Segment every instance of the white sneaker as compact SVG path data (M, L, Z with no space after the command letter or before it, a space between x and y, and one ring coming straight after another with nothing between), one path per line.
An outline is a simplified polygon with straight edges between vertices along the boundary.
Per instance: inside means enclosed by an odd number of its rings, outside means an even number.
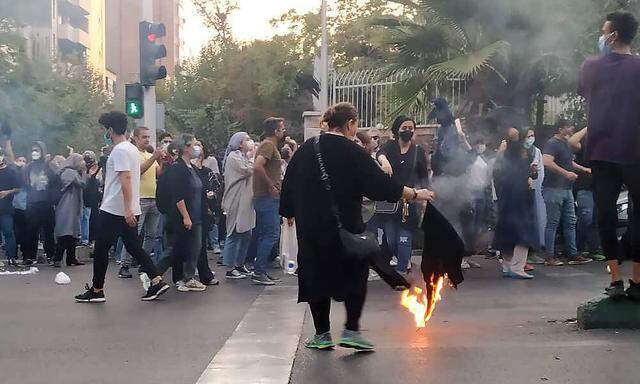
M464 270L467 270L471 268L471 266L468 261L463 259L461 264L461 268Z
M381 279L381 278L374 270L370 270L369 272L368 281L377 281Z
M193 278L182 284L177 285L177 290L181 292L187 292L192 291L197 292L201 292L206 290L206 286Z
M394 256L393 256L389 264L394 267L398 265L398 259Z

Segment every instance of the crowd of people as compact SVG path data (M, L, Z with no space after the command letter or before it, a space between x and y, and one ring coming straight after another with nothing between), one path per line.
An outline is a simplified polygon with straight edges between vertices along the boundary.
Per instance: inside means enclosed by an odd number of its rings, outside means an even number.
M154 300L170 288L162 277L169 268L178 292L200 292L220 283L209 265L208 250L220 255L218 263L226 266L225 279L236 280L249 278L257 285L275 285L280 279L267 272L278 257L281 226L296 226L299 240L298 273L300 301L309 303L317 333L307 346L320 349L332 346L329 321L330 299L345 301L348 321L340 344L364 350L374 347L359 334L359 320L365 300L370 263L354 257L344 232L361 235L364 247L370 232L399 274L406 274L411 267L414 236L421 223L425 201L452 201L468 256L483 253L500 259L504 278L532 279L535 263L554 267L606 260L613 281L606 291L612 298L626 295L620 275L616 201L624 184L630 196L629 254L635 264L627 295L640 298L640 235L633 203L639 200L640 120L635 109L640 99L634 80L640 80L640 60L629 52L639 24L631 14L619 12L608 15L600 39L601 56L587 61L582 68L579 91L589 104L588 128L577 131L571 121L559 118L552 137L540 144L534 129L507 123L496 127L501 138L493 143L461 118L456 119L443 98L436 99L431 117L440 125L433 144L419 145L416 121L407 116L397 116L386 139L379 130L359 131L357 110L347 102L333 106L323 115L324 135L307 141L300 148L287 134L283 118L265 119L259 144L246 132L233 133L223 157L218 158L194 135L163 133L151 144L152 131L140 125L129 134L127 116L120 112L107 112L99 118L105 144L99 155L92 151L52 156L42 141L33 142L28 158L14 155L10 139L0 150L0 231L9 266L27 266L46 262L55 267L83 265L76 255L77 246L93 247L93 283L75 297L78 302L105 302L104 287L110 254L120 263L119 278L132 278L131 267L138 266L147 291L142 300ZM455 186L449 193L437 195L444 184ZM465 257L462 268L479 265Z

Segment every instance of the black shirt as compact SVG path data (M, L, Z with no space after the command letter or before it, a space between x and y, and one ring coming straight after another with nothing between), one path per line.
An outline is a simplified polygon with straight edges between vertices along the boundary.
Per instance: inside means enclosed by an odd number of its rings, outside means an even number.
M570 172L573 172L573 154L566 140L557 139L556 137L552 137L546 144L543 151L543 154L553 156L556 164L562 168ZM572 182L563 176L550 170L546 170L545 174L545 178L543 182L543 187L563 189L572 189Z
M586 99L587 103L589 132L587 137L586 156L588 160L606 161L621 164L640 164L640 96L640 56L611 53L586 60L581 68L578 93Z
M6 167L0 170L0 191L5 191L15 189L20 187L20 178L17 171L13 167L9 166L4 166ZM14 194L12 194L0 200L0 213L9 213L13 212L13 200Z
M393 171L393 179L404 186L415 187L426 185L428 176L426 155L424 149L416 144L412 144L406 153L402 155L398 141L394 140L386 142L377 155L385 155L391 164Z
M575 191L586 190L591 191L593 186L593 179L592 175L582 172L578 172L578 178L575 184ZM576 157L575 162L578 164L587 168L590 168L590 162L586 159L585 155L584 146L577 154L576 152Z

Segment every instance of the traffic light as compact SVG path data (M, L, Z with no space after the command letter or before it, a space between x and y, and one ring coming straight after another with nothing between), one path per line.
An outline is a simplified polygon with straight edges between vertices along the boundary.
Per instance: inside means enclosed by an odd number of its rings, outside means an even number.
M138 83L133 84L125 84L125 106L126 114L131 117L135 119L141 119L144 115L144 94L142 84Z
M166 57L167 51L165 45L156 43L159 38L166 36L166 29L163 23L152 23L144 21L139 23L140 63L140 83L144 86L154 86L157 80L164 79L167 75L167 71L165 66L156 66L156 60Z

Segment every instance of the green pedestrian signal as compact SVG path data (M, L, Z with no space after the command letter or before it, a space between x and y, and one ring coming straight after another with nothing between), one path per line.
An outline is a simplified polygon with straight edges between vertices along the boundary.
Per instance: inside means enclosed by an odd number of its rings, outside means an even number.
M132 118L137 119L141 119L144 115L144 94L142 85L138 83L133 84L125 84L125 108L126 114Z

